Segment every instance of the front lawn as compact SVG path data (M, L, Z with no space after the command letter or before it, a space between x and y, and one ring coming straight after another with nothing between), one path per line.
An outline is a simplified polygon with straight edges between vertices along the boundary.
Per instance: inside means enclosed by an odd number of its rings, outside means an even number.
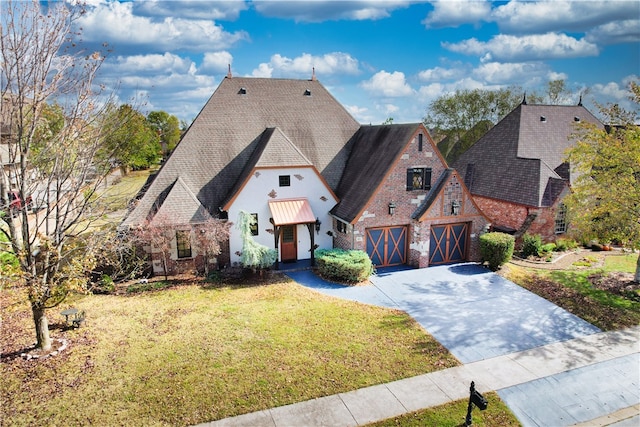
M459 363L414 321L403 312L339 300L313 292L283 278L267 285L243 286L193 284L157 291L118 296L112 295L78 296L49 313L53 338L66 338L70 346L59 355L42 360L25 360L18 355L34 342L31 316L20 289L6 287L2 293L2 381L0 394L4 425L189 425L352 390L455 366ZM59 312L70 305L86 311L86 321L79 330L64 330Z
M464 399L427 409L407 414L397 417L374 423L368 425L368 427L423 427L427 426L448 427L463 427L467 411L468 399ZM488 405L485 411L474 408L472 412L472 425L478 427L516 427L521 425L517 419L500 399L497 393L491 392L482 394L487 399Z
M550 301L605 331L615 330L640 324L640 284L632 282L638 255L634 254L605 256L588 255L567 268L562 270L550 270L542 268L526 268L510 264L501 272L510 280ZM604 256L604 263L598 267L598 263Z

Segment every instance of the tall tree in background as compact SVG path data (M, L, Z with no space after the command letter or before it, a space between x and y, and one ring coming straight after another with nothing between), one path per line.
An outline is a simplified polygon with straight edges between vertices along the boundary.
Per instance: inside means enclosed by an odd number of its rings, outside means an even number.
M161 155L160 136L147 120L144 115L127 103L116 108L110 105L110 111L107 117L109 125L113 130L106 137L105 149L107 153L114 153L112 160L118 164L125 175L131 170L146 169L159 162ZM114 150L117 146L119 150Z
M467 90L458 90L454 93L441 96L432 102L423 121L427 128L435 130L436 138L441 137L438 147L448 163L452 163L496 123L517 106L523 99L523 91L516 88L507 88L498 90L485 90L481 89Z
M636 104L636 110L631 112L623 110L617 105L600 106L600 111L609 123L603 130L591 124L581 124L577 133L578 143L568 151L567 157L573 172L577 173L577 177L572 184L572 193L564 200L568 207L571 227L581 236L598 239L602 242L618 241L631 248L640 249L640 131L637 107L640 103L640 87L637 81L630 84L631 100ZM639 256L634 280L640 283L640 258Z
M153 130L154 129L159 137L163 155L166 158L173 151L181 137L180 123L177 117L164 111L152 111L147 116L147 120Z
M7 209L9 191L17 192L23 200L32 195L45 200L40 209L33 214L24 208L17 217L0 213L0 230L10 242L10 250L19 259L19 270L16 276L8 277L8 283L25 285L33 317L38 347L47 351L51 346L46 310L62 302L71 288L84 286L93 261L92 251L95 247L90 238L76 239L102 213L93 208L94 194L108 171L108 166L100 162L99 151L103 149L103 127L101 106L105 104L105 98L94 79L104 59L103 52L81 52L79 43L80 35L74 28L74 23L83 10L69 3L50 3L45 5L35 0L28 2L6 0L0 3L0 74L2 143L7 149L0 172L0 209Z

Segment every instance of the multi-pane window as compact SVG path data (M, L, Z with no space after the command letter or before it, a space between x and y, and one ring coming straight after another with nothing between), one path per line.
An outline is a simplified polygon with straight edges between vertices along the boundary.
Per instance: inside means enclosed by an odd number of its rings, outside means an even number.
M181 230L176 231L177 255L178 258L188 258L192 257L191 243L190 238L190 231Z
M279 178L279 186L282 187L286 187L290 186L290 175L280 175Z
M558 206L555 219L555 233L558 234L566 233L567 229L567 208L565 204L561 203Z
M253 219L250 225L250 227L251 235L256 236L258 235L258 214L256 213L252 213L251 215Z
M408 168L407 171L407 191L418 190L431 190L431 176L432 172L431 168Z
M346 233L347 231L347 224L341 221L337 221L337 231L341 233Z

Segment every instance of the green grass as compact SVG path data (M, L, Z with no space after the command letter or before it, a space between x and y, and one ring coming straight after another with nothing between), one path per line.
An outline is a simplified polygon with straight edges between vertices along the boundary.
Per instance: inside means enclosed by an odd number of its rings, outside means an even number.
M606 256L604 266L604 271L608 273L612 272L635 273L638 258L639 254L625 254L627 255L610 256Z
M436 407L404 415L394 418L375 423L369 424L368 427L393 427L397 426L408 427L423 427L427 426L448 427L462 427L466 418L468 400L464 399ZM488 400L488 405L486 411L481 411L476 408L473 409L472 416L473 425L481 427L485 426L490 427L498 426L503 427L519 426L521 425L517 419L500 399L496 393L491 392L482 394Z
M53 337L66 336L71 346L60 355L38 362L28 362L18 358L2 363L1 405L4 413L3 425L183 425L194 424L352 390L455 366L459 363L414 321L403 312L344 301L321 295L287 281L260 286L238 287L215 285L207 288L194 285L125 296L90 296L76 297L49 314L52 323L63 321L57 313L70 304L86 312L86 323L78 330L52 330ZM2 333L4 351L18 351L33 341L32 323L26 304L2 304L6 313ZM2 298L17 290L7 290Z
M594 281L607 279L612 272L634 272L638 255L634 254L624 255L606 256L603 268L587 268L593 265L588 265L586 269L554 270L534 269L527 269L510 266L510 271L506 274L507 278L578 316L603 330L615 330L640 324L640 299L636 291L627 291L594 285Z
M138 192L146 182L152 170L143 170L141 171L134 171L120 178L114 183L106 188L99 196L101 202L107 205L109 209L113 211L125 209L130 200L137 195Z

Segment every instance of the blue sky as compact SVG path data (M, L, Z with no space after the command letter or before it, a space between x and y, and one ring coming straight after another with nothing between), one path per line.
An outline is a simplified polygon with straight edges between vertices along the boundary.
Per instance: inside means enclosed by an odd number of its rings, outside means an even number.
M183 1L116 1L89 0L88 12L79 23L83 28L83 38L89 45L107 42L112 50L102 68L100 78L109 87L117 89L120 102L136 103L143 112L163 110L187 122L192 121L227 73L230 64L233 76L310 79L314 67L317 79L344 105L359 122L378 124L390 117L397 123L422 121L431 100L457 89L498 88L516 85L528 91L542 91L549 80L564 79L575 96L565 101L577 104L578 94L586 90L585 105L595 112L591 102L617 102L629 108L626 91L627 83L640 75L640 1L514 1L504 2L458 1L426 2L394 0L362 1Z

